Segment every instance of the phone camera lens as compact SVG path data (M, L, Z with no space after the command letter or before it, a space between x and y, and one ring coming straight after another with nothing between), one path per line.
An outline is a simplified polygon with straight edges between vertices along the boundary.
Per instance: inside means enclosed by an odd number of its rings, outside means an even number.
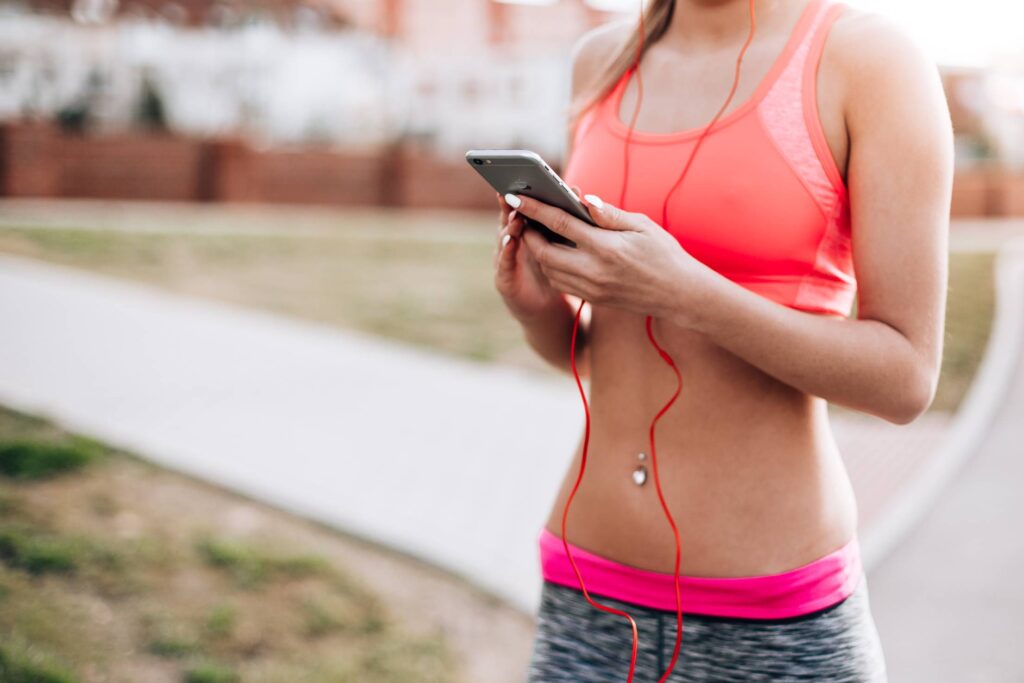
M483 160L479 159L474 159L473 162L477 165L483 165Z

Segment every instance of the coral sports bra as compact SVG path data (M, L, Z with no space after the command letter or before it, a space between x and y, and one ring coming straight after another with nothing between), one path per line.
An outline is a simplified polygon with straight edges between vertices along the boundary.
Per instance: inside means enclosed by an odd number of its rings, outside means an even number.
M751 97L723 116L708 134L684 184L674 192L668 205L668 230L691 255L737 284L786 306L812 312L849 316L856 292L851 248L849 202L846 188L826 140L817 110L816 75L827 31L844 6L827 0L811 0L802 12L784 48ZM585 112L576 129L572 153L563 175L567 183L599 196L617 196L623 182L623 158L628 126L620 117L621 99L634 69L627 70L607 96ZM689 157L702 128L670 133L633 132L630 142L630 181L622 209L644 213L660 223L663 199Z

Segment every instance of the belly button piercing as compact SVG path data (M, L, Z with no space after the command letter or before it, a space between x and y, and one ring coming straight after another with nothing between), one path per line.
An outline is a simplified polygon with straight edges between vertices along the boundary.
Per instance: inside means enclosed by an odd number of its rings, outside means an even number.
M644 485L647 479L647 470L643 464L639 464L632 472L632 478L635 484L639 486ZM646 458L646 454L642 452L638 453L638 458L642 463Z

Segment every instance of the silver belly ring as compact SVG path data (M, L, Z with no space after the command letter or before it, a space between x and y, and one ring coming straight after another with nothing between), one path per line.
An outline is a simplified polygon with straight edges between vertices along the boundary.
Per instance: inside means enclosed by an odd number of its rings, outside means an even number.
M632 478L635 484L639 486L644 485L647 479L647 472L646 468L643 464L639 464L632 472ZM642 452L638 453L638 458L642 463L646 458L646 454Z

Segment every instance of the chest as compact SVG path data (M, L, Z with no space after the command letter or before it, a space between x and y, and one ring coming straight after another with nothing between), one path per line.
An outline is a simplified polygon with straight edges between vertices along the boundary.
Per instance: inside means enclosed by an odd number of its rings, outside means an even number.
M638 76L627 77L612 94L610 115L624 127L634 122L633 128L643 136L672 135L685 131L696 131L707 125L723 105L734 77L735 57L733 49L689 57L668 56L654 47L645 55ZM841 71L832 59L826 33L815 73L803 84L805 88L813 88L814 109L834 164L845 183L849 152L849 137L845 119L843 101L844 85ZM786 36L779 34L752 45L743 61L739 79L731 103L722 114L726 119L751 106L756 98L772 85L771 80L784 65L779 55L787 48ZM642 81L642 101L637 109Z

